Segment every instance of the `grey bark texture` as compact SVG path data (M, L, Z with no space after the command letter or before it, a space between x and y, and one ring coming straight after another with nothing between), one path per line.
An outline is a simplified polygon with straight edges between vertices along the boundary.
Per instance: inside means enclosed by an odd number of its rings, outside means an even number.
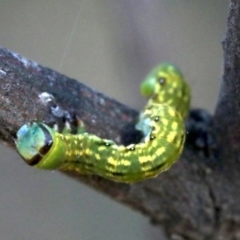
M214 123L212 131L216 135L217 144L215 149L217 154L210 153L206 156L200 151L186 146L180 160L168 171L153 179L130 185L112 182L97 176L83 176L72 173L63 173L84 183L106 194L110 197L133 208L147 215L154 224L163 226L170 239L179 240L183 239L190 240L235 240L240 239L240 156L240 73L240 0L231 0L228 21L228 27L225 39L223 43L224 53L224 64L222 84L217 108L213 117ZM52 94L55 99L55 104L61 108L59 118L68 113L78 115L85 123L88 131L100 136L119 142L121 129L128 123L134 122L138 113L134 110L115 101L89 88L78 82L52 70L41 66L3 48L0 51L0 138L14 148L14 137L18 129L25 123L37 119L42 120L49 124L60 121L40 99L39 94L46 92Z

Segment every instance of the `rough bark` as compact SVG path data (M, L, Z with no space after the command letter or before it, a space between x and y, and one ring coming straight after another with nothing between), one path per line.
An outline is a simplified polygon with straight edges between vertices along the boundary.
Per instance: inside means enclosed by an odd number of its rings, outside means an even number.
M224 239L233 240L240 239L240 207L238 203L240 196L240 176L239 172L240 166L240 127L239 123L240 105L240 65L240 0L232 0L230 6L227 34L223 44L224 50L224 71L222 85L218 104L214 118L214 126L212 130L215 134L217 141L217 147L207 155L187 145L181 159L168 171L153 179L130 185L112 182L96 176L82 176L71 173L64 173L83 182L116 200L144 213L156 224L163 226L171 239L204 240L202 239L220 240ZM34 119L43 120L49 124L61 120L50 112L49 106L44 105L38 96L43 92L48 92L54 96L56 105L60 106L63 111L60 117L67 113L75 114L81 118L85 123L88 131L103 137L112 139L118 142L121 130L126 124L134 121L137 116L137 112L91 89L76 81L47 68L41 66L5 49L0 49L0 119L1 123L0 138L14 148L14 142L13 138L21 125Z

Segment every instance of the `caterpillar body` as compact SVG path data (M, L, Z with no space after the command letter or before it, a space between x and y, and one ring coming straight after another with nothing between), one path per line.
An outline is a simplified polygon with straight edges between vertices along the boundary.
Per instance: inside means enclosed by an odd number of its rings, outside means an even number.
M136 128L143 132L143 138L141 142L137 144L131 144L127 146L117 145L114 141L102 138L84 131L84 127L80 125L78 134L71 134L67 131L60 133L43 123L35 121L24 125L17 132L16 146L17 150L26 163L41 169L59 169L65 171L74 171L84 174L94 174L119 182L130 183L139 181L156 176L160 173L168 169L179 157L182 151L185 140L185 131L184 120L188 113L190 102L190 89L179 70L174 66L170 64L161 64L152 70L143 82L141 86L141 91L143 95L149 98L147 105L140 114Z

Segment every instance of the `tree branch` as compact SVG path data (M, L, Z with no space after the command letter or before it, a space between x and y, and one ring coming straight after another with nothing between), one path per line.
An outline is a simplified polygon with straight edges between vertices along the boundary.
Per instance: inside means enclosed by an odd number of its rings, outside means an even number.
M218 226L218 239L240 239L239 229L240 225L240 208L238 203L239 197L239 182L240 176L239 172L240 164L240 127L239 123L240 105L240 55L240 0L231 0L230 4L226 37L223 42L224 58L223 78L217 106L214 118L214 131L216 134L218 145L219 166L220 165L222 169L215 174L209 183L211 185L211 189L214 189L215 203L219 213Z
M240 198L239 171L240 134L238 121L239 109L239 74L240 70L239 51L239 24L240 20L239 7L239 0L231 0L228 24L228 30L224 44L224 56L225 60L223 82L218 105L214 118L215 122L213 130L217 139L217 151L211 150L207 155L191 146L186 146L181 159L168 171L153 179L130 185L112 182L97 176L83 176L72 173L64 173L106 194L114 199L146 214L155 224L162 225L172 239L192 239L196 240L211 239L240 239L239 230L240 224L240 208L238 202ZM86 125L88 131L105 138L110 138L119 143L121 130L125 125L134 121L137 116L137 112L91 89L76 81L47 68L41 66L5 49L0 49L0 117L1 123L0 138L7 142L10 146L14 147L13 137L20 126L27 122L37 119L43 120L49 124L61 120L50 111L48 106L39 97L41 93L46 92L53 95L55 99L55 104L61 108L59 118L66 114L75 114L81 118Z
M224 58L224 66L223 79L221 87L219 99L216 110L215 117L215 124L216 132L218 132L218 139L221 146L226 142L226 140L231 141L222 150L222 154L227 155L235 149L238 151L239 149L240 135L239 136L240 128L239 122L240 108L240 23L240 0L231 0L231 1L228 19L228 23L226 36L223 42ZM233 157L231 159L223 157L231 167L239 162L238 158Z
M86 124L87 130L100 136L112 139L119 142L119 135L121 130L126 124L135 120L137 113L133 110L91 89L76 81L30 61L5 49L0 49L0 68L1 78L0 97L1 101L0 114L1 125L0 134L1 138L14 147L13 137L21 125L34 119L40 119L50 124L58 120L49 110L49 107L44 105L38 96L43 92L48 92L54 96L56 104L69 113L74 113L80 117ZM96 176L82 176L71 173L64 173L70 176L78 179L95 188L100 191L104 192L113 198L145 213L157 224L164 224L169 234L176 233L183 235L188 230L188 235L211 235L215 223L212 199L209 193L209 189L205 182L201 164L201 156L195 155L194 159L191 150L186 150L184 155L180 161L169 171L162 174L157 178L138 183L132 185L122 184L109 181ZM201 211L201 216L197 216L199 211ZM195 206L190 209L189 206Z

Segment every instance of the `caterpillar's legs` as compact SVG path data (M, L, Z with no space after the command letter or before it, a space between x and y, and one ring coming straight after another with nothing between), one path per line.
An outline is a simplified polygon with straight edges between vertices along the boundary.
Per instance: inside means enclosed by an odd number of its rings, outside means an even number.
M77 134L85 133L86 131L84 123L81 119L77 117L76 121L77 119Z
M64 126L62 130L60 130L58 124L54 124L53 129L57 132L61 132L63 134L72 134L72 129L71 125L69 121L65 121ZM77 134L81 134L86 132L85 126L83 122L80 118L76 117L75 121L74 119L74 124L76 128L76 132Z
M69 122L67 120L64 125L64 127L62 131L60 130L58 124L54 124L53 126L53 130L55 130L57 132L61 132L63 134L71 134L72 132L72 130Z
M64 125L64 127L62 131L62 134L71 134L72 132L72 130L69 122L67 120Z

